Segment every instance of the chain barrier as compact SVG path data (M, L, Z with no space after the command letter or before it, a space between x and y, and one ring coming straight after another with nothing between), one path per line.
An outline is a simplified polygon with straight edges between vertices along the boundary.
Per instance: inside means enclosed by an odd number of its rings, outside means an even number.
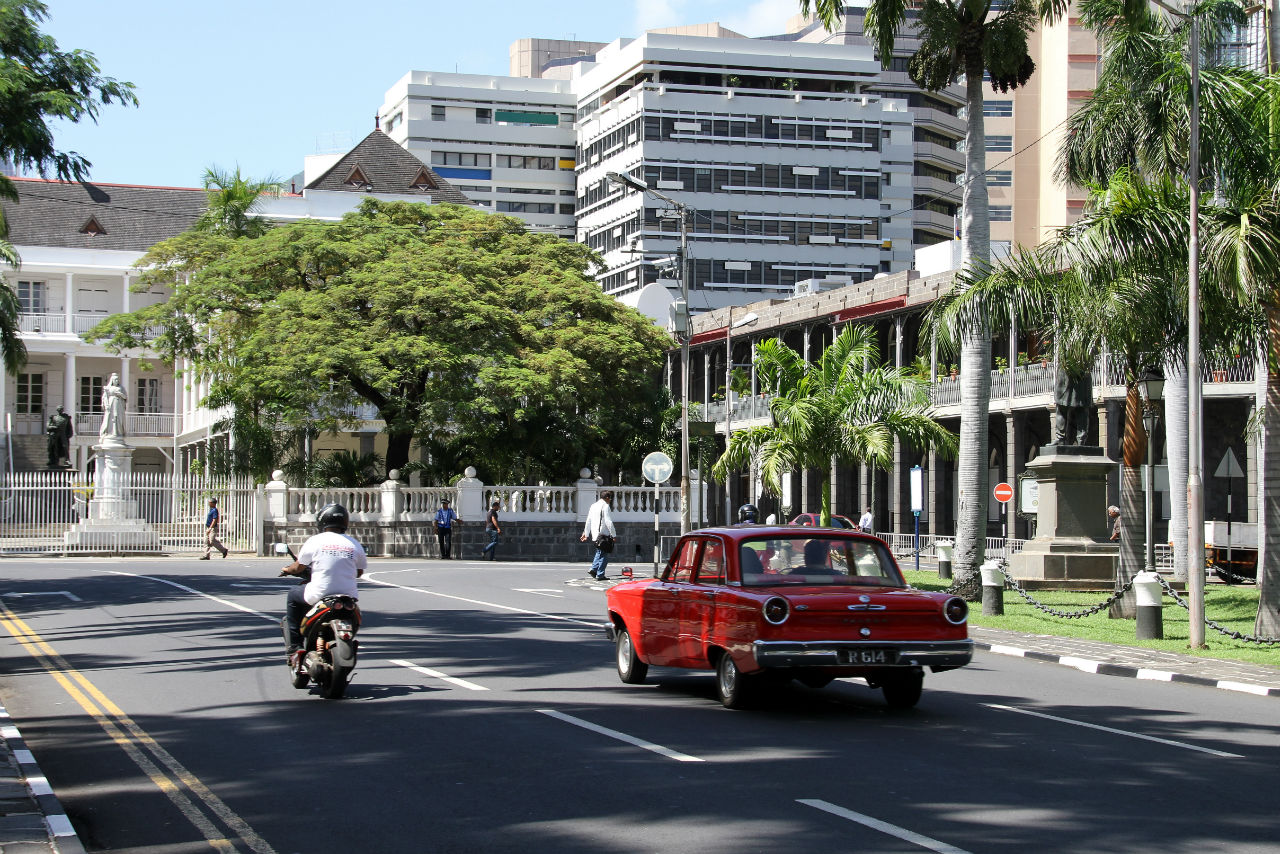
M972 592L976 594L978 591L970 591L969 588L973 587L975 582L980 582L981 578L980 572L975 571L962 578L957 580L949 587L942 591L938 591L946 594L959 595L967 598L968 594ZM923 589L907 583L910 589Z
M1133 580L1131 579L1122 587L1114 592L1109 598L1097 605L1078 611L1069 612L1058 610L1038 601L1022 588L1015 578L1009 575L1003 562L999 568L1006 581L1015 592L1036 609L1053 616L1070 619L1083 618L1097 613L1108 608L1122 597L1132 588Z
M1252 578L1245 576L1240 576L1210 562L1205 567L1225 580L1237 583L1257 584L1256 578Z
M1236 640L1267 645L1275 645L1280 644L1280 638L1263 638L1224 628L1206 616L1205 624L1221 634ZM1177 604L1190 613L1190 606L1164 578L1159 579L1162 587L1174 600Z

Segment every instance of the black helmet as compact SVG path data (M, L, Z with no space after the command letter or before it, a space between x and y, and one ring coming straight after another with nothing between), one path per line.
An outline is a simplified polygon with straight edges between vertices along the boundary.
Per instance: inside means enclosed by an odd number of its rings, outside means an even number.
M345 533L349 523L349 513L345 507L336 503L332 503L323 507L317 515L316 520L318 528L322 531L334 530L340 533Z
M755 505L748 503L741 506L738 511L738 519L739 523L747 522L754 523L757 521L758 511Z

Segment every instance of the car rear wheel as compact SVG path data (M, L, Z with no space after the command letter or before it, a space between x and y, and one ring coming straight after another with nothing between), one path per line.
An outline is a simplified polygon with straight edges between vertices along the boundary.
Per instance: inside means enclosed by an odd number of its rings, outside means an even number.
M880 679L881 687L888 705L895 709L911 709L918 703L922 693L923 679L923 672L917 671L890 674Z
M730 654L726 653L719 658L716 669L716 685L718 698L726 708L741 709L749 706L756 686L756 678L740 673Z
M625 627L619 629L616 638L616 660L619 677L624 684L642 684L647 676L648 665L638 658L628 631Z

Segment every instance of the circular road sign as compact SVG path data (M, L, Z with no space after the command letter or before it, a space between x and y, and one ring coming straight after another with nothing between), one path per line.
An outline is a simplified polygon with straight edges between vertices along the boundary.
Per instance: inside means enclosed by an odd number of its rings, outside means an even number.
M658 450L647 455L642 462L642 472L646 479L655 484L663 483L669 479L674 469L674 465L670 457Z
M1014 495L1014 489L1008 482L1000 482L994 487L993 494L997 501L1003 504L1013 499Z

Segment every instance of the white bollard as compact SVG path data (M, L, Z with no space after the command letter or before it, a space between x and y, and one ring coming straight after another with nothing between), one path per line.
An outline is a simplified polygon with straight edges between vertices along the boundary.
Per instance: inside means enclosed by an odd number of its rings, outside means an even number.
M1136 574L1133 581L1137 609L1136 614L1136 639L1163 639L1162 608L1163 592L1158 573L1150 571L1143 571Z
M980 571L982 582L982 615L1004 615L1003 592L1005 580L998 561L990 559L981 566Z

